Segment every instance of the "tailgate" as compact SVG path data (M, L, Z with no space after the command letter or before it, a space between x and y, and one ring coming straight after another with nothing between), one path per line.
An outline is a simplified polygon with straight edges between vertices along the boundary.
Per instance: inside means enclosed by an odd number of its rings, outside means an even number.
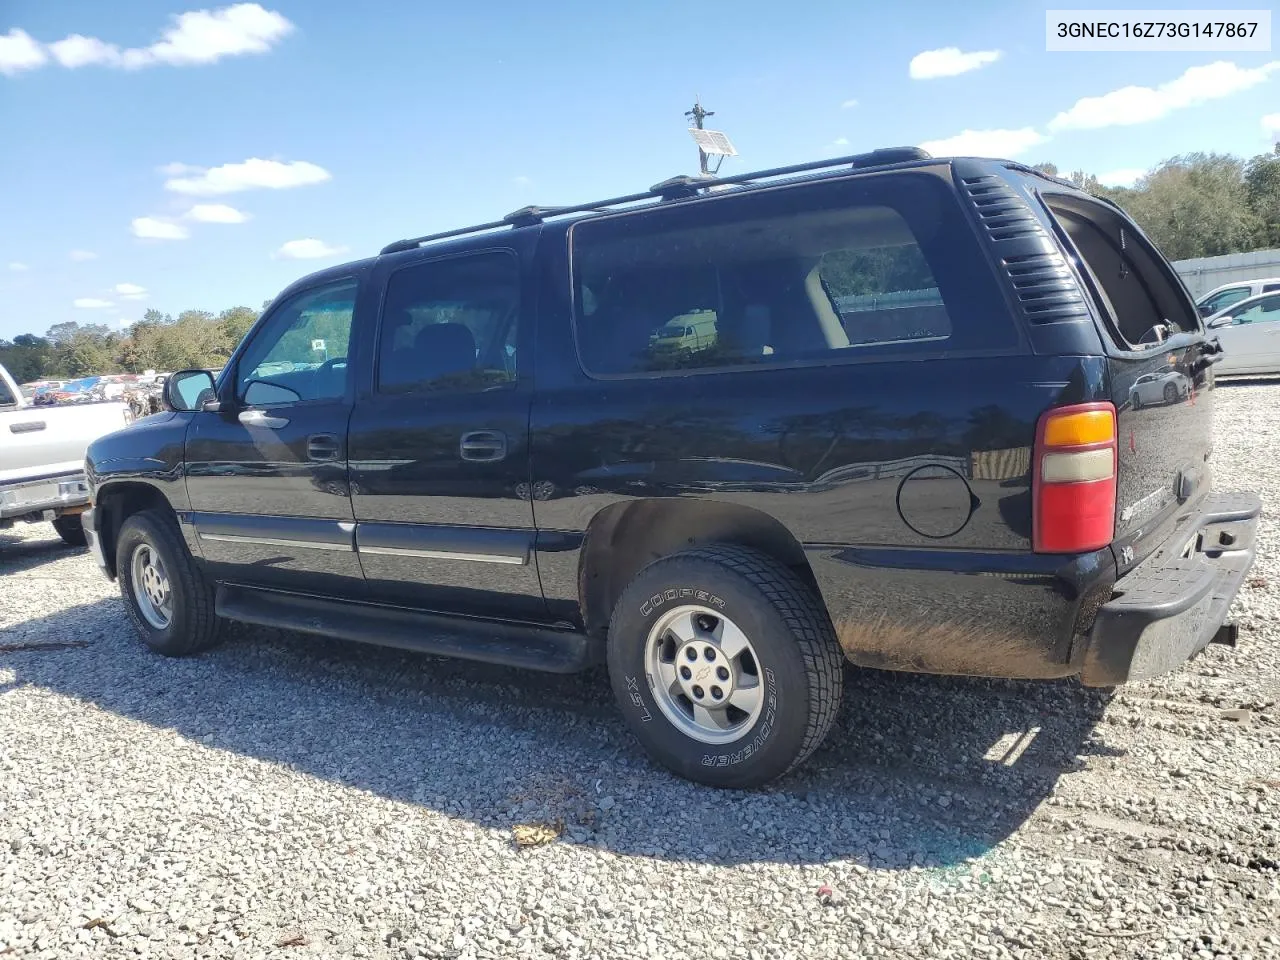
M1207 342L1202 322L1186 287L1156 247L1119 208L1075 191L1043 194L1093 300L1108 353L1109 391L1118 413L1118 471L1115 554L1121 576L1163 543L1173 530L1175 519L1211 490L1209 458L1213 446L1212 363L1217 349Z
M0 412L0 484L41 476L81 470L88 445L98 437L127 426L129 407L118 402L77 406L43 406Z

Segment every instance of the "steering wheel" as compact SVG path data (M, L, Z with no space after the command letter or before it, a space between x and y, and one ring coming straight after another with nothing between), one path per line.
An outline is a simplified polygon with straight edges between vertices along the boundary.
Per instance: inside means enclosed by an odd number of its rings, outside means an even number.
M339 357L326 360L315 370L316 374L319 375L332 371L335 366L339 364L347 364L348 357Z

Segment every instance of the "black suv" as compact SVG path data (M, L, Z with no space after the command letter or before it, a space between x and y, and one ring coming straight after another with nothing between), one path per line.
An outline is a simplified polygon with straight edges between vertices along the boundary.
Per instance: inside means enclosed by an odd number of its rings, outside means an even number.
M677 178L635 195L567 208L526 208L494 223L391 244L376 257L318 272L285 289L246 336L218 378L191 370L168 378L165 411L93 443L87 457L94 502L84 526L146 644L166 655L190 654L211 645L225 619L548 671L574 671L605 662L628 725L655 758L684 777L719 786L756 786L795 767L824 740L839 706L844 660L876 668L1014 678L1074 677L1104 687L1169 671L1213 641L1235 641L1225 613L1253 559L1259 497L1211 490L1213 363L1221 354L1172 268L1121 209L1014 162L939 158L906 147L714 180ZM1132 386L1158 373L1178 388L1134 405Z

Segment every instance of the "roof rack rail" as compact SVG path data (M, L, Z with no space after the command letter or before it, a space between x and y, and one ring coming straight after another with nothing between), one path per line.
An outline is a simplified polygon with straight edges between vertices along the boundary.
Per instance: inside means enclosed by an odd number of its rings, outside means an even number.
M415 249L425 243L507 227L533 226L550 218L576 213L591 212L645 200L677 201L696 197L701 191L718 186L742 184L813 171L843 167L862 169L932 159L931 154L917 147L879 148L867 153L785 166L725 177L695 177L680 175L656 184L647 191L581 204L552 207L527 206L508 214L500 220L394 242L381 249L380 254L389 254Z

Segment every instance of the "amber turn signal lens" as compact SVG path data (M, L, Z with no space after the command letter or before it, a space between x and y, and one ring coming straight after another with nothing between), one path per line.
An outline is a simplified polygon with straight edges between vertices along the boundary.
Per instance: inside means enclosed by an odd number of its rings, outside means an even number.
M1108 410L1090 410L1050 417L1044 424L1044 442L1047 447L1069 447L1111 442L1115 437L1114 414Z

